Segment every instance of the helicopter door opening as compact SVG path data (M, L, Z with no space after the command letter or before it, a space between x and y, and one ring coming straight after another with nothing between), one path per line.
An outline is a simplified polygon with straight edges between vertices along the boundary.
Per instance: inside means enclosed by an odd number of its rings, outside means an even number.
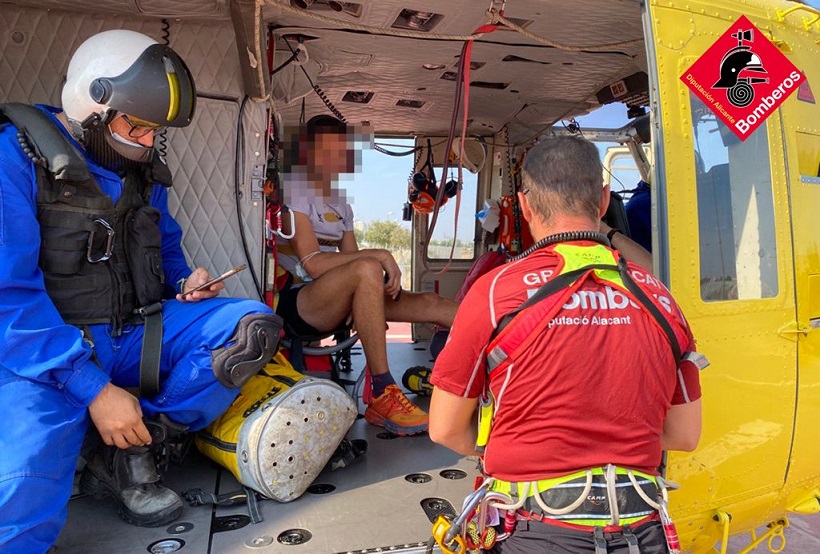
M361 165L354 174L345 176L344 188L347 194L347 201L352 205L355 217L354 232L360 248L383 248L391 251L402 273L402 288L409 290L412 283L411 250L411 223L403 219L403 206L406 200L405 183L413 165L412 150L414 145L413 138L376 136L373 148L364 148L362 152Z
M445 198L446 202L440 209L427 251L424 247L433 215L414 209L412 213L413 223L413 290L433 292L449 298L455 297L475 259L483 250L479 227L475 215L479 208L480 199L488 198L490 172L484 169L491 154L487 146L474 139L468 139L465 150L458 218L458 229L454 227L457 197ZM451 156L447 176L442 175L446 137L421 137L416 138L416 145L419 149L416 156L415 172L430 172L424 169L432 148L432 155L429 159L434 170L437 187L445 186L445 192L450 192L447 183L458 179L458 166ZM432 334L432 326L425 324L413 324L413 340L428 340ZM454 244L452 261L449 255Z
M679 25L680 13L653 1L645 21L652 34L650 79L656 79L657 97L653 103L654 188L658 240L662 241L656 265L690 321L700 351L707 352L712 365L701 376L704 393L704 434L695 454L670 454L669 478L682 481L679 502L719 509L752 497L774 500L784 485L793 433L796 387L796 343L779 335L778 330L794 317L793 263L788 233L789 219L782 155L775 141L780 132L778 117L771 117L743 142L687 90L679 78L740 13L725 9L720 20L698 12L689 14L691 25ZM747 524L738 512L732 524L735 529Z
M786 152L786 168L788 175L792 241L794 250L795 285L797 302L796 315L783 331L785 336L796 342L798 353L797 368L798 376L797 407L795 413L795 429L787 481L796 484L809 482L817 476L817 462L820 458L820 444L817 440L817 422L820 417L820 219L820 129L820 107L817 103L818 77L817 65L811 49L816 47L811 36L796 36L790 39L793 53L792 60L801 69L805 68L807 78L805 87L782 105L778 115L782 115L782 147Z

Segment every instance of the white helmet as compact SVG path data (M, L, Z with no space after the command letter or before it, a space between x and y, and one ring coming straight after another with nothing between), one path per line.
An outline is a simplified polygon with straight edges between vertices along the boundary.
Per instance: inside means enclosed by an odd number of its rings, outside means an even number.
M115 111L161 126L184 127L191 123L196 103L196 90L191 74L184 62L172 49L143 34L127 30L113 30L100 33L86 40L76 51L70 61L62 94L62 105L67 117L84 126L97 116L103 122Z

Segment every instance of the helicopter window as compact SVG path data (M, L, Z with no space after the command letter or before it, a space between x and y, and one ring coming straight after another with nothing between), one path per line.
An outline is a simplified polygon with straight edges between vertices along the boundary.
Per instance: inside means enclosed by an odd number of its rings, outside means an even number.
M478 190L478 175L464 170L458 217L458 225L456 242L453 254L453 259L464 260L471 260L475 258L475 237L477 221L475 216ZM456 198L450 198L445 205L441 207L433 234L430 243L428 253L429 259L448 259L452 248L456 206ZM448 177L448 181L457 177L454 169ZM436 175L440 176L441 166L436 166Z
M401 208L407 197L406 188L392 185L406 183L407 177L413 162L412 156L393 156L380 152L377 147L392 152L405 152L414 146L413 138L375 136L375 148L365 146L362 151L361 169L353 174L344 177L345 181L344 185L355 214L354 231L360 248L385 248L390 250L402 272L402 287L408 291L411 287L412 273L411 269L412 245L411 224L403 220Z
M613 146L606 149L603 162L604 166L604 184L609 185L612 191L618 192L626 202L635 190L636 185L642 178L640 171L632 154L626 146ZM648 146L643 146L647 156L651 158Z
M690 95L696 163L698 217L699 231L701 296L704 301L740 300L775 297L778 293L777 254L775 235L773 197L766 126L762 125L744 141L740 141L730 129L721 121L694 95Z

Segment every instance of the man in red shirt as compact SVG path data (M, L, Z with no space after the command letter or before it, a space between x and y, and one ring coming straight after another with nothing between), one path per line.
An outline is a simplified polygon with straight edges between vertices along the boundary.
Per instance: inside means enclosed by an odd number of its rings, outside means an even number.
M618 269L619 252L609 246L614 236L626 242L623 235L599 233L599 221L608 206L609 189L601 184L602 169L596 146L577 137L557 137L540 142L525 157L519 203L537 244L526 256L491 271L476 282L460 305L449 340L434 366L429 432L432 440L465 455L483 454L485 474L495 480L490 490L505 492L517 506L514 531L494 549L504 553L545 551L550 544L553 552L666 553L666 544L658 513L656 478L664 450L694 450L700 437L701 407L698 369L707 363L697 352L685 318L665 286L644 268L631 262ZM590 264L612 268L583 271L545 298L526 307L512 321L503 317L516 310L545 283ZM481 397L493 401L492 428L483 453L476 452L478 434L473 417ZM497 328L503 320L509 323L500 333Z

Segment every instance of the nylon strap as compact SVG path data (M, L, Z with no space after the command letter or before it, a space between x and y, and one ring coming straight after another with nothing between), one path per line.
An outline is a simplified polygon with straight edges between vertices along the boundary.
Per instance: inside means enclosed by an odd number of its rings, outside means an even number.
M629 274L626 260L621 256L617 265L603 264L591 264L562 274L541 286L531 297L515 310L505 315L499 322L490 339L490 343L510 323L515 316L525 309L565 288L569 287L576 279L590 271L598 269L618 271L626 287L657 322L667 337L677 365L681 360L681 349L673 330L666 319L643 291L638 286Z
M527 308L568 287L579 277L591 270L597 269L612 270L619 271L619 266L600 264L589 265L561 274L557 277L541 286L535 293L515 310L505 315L499 322L490 338L490 343L509 324L514 317Z
M144 331L141 351L140 372L140 397L154 397L159 391L160 363L163 331L162 310L162 304L158 302L136 310L144 318Z
M623 525L622 532L624 539L628 545L629 549L627 554L641 554L639 546L639 542L636 536L632 530L628 525Z
M595 554L608 554L607 542L606 541L603 534L603 527L595 527L593 534L593 538L595 549Z
M190 505L195 507L200 506L211 505L223 507L230 507L247 503L249 516L253 525L264 521L259 506L259 500L255 492L248 487L243 485L242 489L219 495L206 492L199 488L188 490L183 492L183 496Z
M35 149L34 155L39 157L46 163L48 170L57 180L80 181L87 181L91 179L85 160L76 148L54 124L49 116L33 106L17 103L0 104L0 109L28 139L29 144ZM31 137L38 137L38 142L34 142Z
M253 524L260 523L263 519L256 494L253 490L248 487L243 485L243 489L246 495L249 516ZM633 554L630 550L629 554Z
M102 368L97 355L94 342L93 335L88 325L79 326L81 333L83 341L90 347L91 351L91 361L99 367Z
M656 320L666 335L668 339L673 352L676 364L680 364L682 357L681 349L673 330L667 320L653 302L652 303L644 291L640 289L628 273L625 259L621 257L618 264L622 280L629 291L634 295Z

